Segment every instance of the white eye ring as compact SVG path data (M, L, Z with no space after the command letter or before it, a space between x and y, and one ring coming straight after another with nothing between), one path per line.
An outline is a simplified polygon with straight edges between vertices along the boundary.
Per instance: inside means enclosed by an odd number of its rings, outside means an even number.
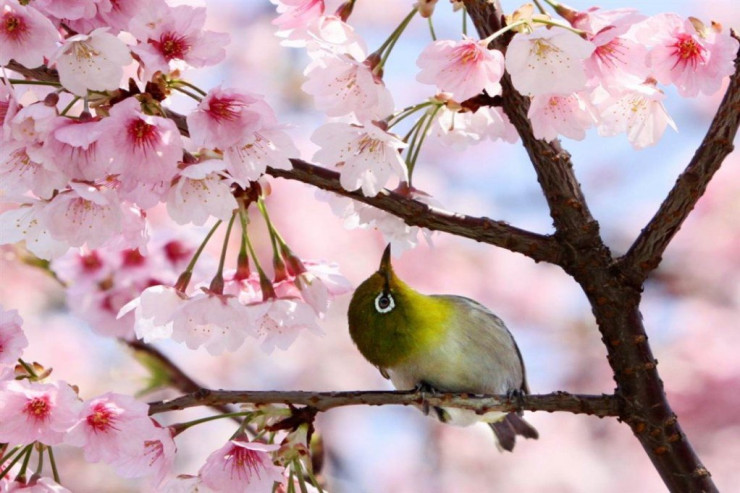
M377 312L382 314L387 313L391 311L395 308L395 302L393 298L390 293L382 292L376 297L374 304ZM386 306L381 306L381 302L385 305Z

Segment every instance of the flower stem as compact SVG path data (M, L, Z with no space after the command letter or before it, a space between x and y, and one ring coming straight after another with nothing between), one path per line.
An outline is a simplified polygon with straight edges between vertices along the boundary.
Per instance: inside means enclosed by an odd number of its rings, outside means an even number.
M381 56L381 60L377 66L373 69L375 73L381 73L387 59L395 44L418 10L415 6L411 11L397 27L375 53Z
M248 229L245 227L243 231L245 241L250 254L251 255L258 273L263 296L263 301L269 299L276 297L272 284L262 268L255 251L248 234ZM239 213L246 216L246 211L242 203L240 203L240 208Z
M427 116L426 124L423 130L420 134L420 136L413 154L411 157L409 165L409 186L411 183L411 177L420 151L424 141L427 135L436 115L441 107L440 104L433 109L430 108L427 112L428 118Z
M35 475L40 475L43 469L44 459L43 461L44 456L44 452L45 446L46 445L38 444L38 461L37 466L35 470Z
M461 10L462 14L462 31L463 35L467 36L467 10L464 6Z
M181 79L175 79L171 81L171 83L173 88L175 88L179 85L183 85L190 88L194 90L202 96L206 96L208 93L197 86L185 80Z
M227 250L231 232L236 216L236 212L233 212L229 221L224 238L218 266L217 272L210 284L209 289L218 294L223 294L224 281L223 278L223 272Z
M435 31L433 24L432 15L427 18L431 37L433 41L436 41L437 39Z
M194 267L208 242L222 222L221 220L218 220L210 230L193 255L184 272L179 277L175 285L175 286L179 291L184 292L191 278Z
M67 112L80 100L80 96L75 96L70 103L66 105L64 109L60 113L62 116L66 116Z
M25 448L23 453L19 454L24 457L23 460L20 471L16 476L16 480L20 480L25 478L28 466L33 450L34 444L31 444Z
M10 470L24 455L29 455L33 447L33 444L29 444L24 447L8 465L7 467L0 472L0 479L4 478L8 474Z
M19 79L7 79L11 84L18 85L36 85L58 87L62 87L59 82L46 81L42 81Z
M252 411L240 411L238 412L226 413L202 418L186 422L171 425L172 428L176 430L175 435L179 434L193 426L204 423L224 418L241 417L245 417L250 415ZM245 420L246 423L249 420Z
M28 372L29 376L33 377L34 378L38 378L38 376L32 366L27 363L23 359L19 358L18 361L24 369Z
M420 110L436 103L432 101L427 101L416 105L408 107L402 110L395 116L391 116L388 127L389 130L394 126L402 121L409 116Z
M199 103L202 99L202 97L198 96L198 95L191 92L184 88L175 85L171 85L170 87L175 90L190 97Z
M61 483L60 476L57 467L52 448L50 445L47 449L50 461L53 477L54 479L58 484Z

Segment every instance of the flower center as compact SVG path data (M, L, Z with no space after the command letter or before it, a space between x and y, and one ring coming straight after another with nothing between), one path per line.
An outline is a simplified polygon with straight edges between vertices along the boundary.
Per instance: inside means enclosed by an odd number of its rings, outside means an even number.
M27 402L24 408L24 412L36 421L45 421L49 416L51 409L48 396L43 396L41 397L35 397Z
M10 12L6 12L3 16L3 20L2 25L6 35L10 38L16 41L26 34L27 30L27 26L22 17L17 16Z
M233 99L225 99L213 99L209 104L208 113L216 120L234 121L238 119L239 114L244 105Z
M93 408L93 412L87 416L86 420L89 426L96 432L105 432L113 428L112 423L115 419L115 416L112 410L107 407L104 403L98 403Z
M158 42L152 42L162 54L164 58L168 61L175 59L184 59L185 55L191 50L185 36L181 36L171 32L169 33L163 34Z
M139 147L154 147L158 139L157 130L155 126L147 123L141 119L136 119L129 124L128 128L128 132L135 145Z
M674 50L673 54L678 57L677 65L680 63L684 65L691 64L694 68L700 63L704 63L706 49L690 35L685 33L683 33L678 35L678 39L672 46Z

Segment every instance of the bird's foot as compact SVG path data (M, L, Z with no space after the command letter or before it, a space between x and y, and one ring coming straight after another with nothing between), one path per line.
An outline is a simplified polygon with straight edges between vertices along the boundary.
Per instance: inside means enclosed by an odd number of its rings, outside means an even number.
M525 393L520 389L509 389L506 394L508 400L516 404L516 412L520 414L523 412L524 400Z
M427 394L431 396L438 396L441 392L426 381L422 381L416 384L415 391L421 393L421 410L424 415L429 415L431 406L429 404L426 398ZM438 419L442 422L446 422L450 419L448 413L440 407L433 407Z

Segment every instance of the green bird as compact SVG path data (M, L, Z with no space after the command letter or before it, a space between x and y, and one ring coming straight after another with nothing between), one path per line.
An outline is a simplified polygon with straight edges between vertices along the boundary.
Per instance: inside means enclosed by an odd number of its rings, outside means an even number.
M390 260L390 244L383 254L379 270L366 279L356 290L349 305L348 316L350 335L363 356L400 390L423 389L432 392L462 392L474 394L495 394L518 395L529 393L522 356L513 338L501 319L476 301L461 296L447 295L425 295L416 291L395 275ZM494 431L500 447L509 452L514 449L516 435L538 439L538 431L521 418L521 413L490 412L480 416L473 411L450 408L435 408L436 416L443 422L464 426L481 421L487 422Z

